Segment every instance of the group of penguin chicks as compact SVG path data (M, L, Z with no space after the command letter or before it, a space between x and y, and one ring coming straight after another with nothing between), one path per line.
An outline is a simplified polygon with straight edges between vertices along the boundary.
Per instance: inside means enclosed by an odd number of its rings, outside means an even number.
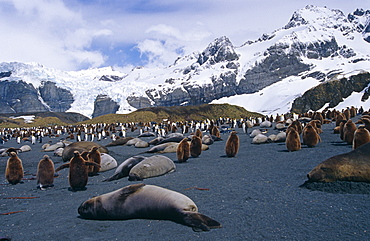
M56 175L55 173L65 168L69 168L69 173L68 177L71 191L84 190L88 180L88 176L92 176L96 175L100 168L101 156L97 146L93 146L89 152L84 152L80 154L78 151L74 151L74 155L68 163L63 164L55 170L54 167L54 163L48 155L44 155L38 164L36 176L37 183L37 187L43 190L43 189L54 186L54 179ZM17 153L17 148L9 148L7 152L9 156L6 167L5 174L5 178L9 183L14 185L18 183L21 183L24 176L23 164Z

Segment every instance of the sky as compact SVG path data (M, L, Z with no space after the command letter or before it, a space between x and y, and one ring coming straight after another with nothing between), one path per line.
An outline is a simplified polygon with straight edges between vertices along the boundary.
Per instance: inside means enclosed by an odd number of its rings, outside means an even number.
M67 71L111 66L124 72L136 66L163 67L170 65L178 58L204 49L215 39L222 36L227 36L235 46L239 46L249 40L254 40L260 37L264 33L269 33L286 25L294 12L308 5L325 6L332 9L340 9L346 15L360 8L370 11L370 0L231 0L74 0L0 0L0 62L36 62L48 67Z

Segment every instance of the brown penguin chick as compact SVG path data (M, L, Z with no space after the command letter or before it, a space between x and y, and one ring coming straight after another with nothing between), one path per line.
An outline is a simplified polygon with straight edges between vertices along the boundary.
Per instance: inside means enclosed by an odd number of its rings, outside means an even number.
M318 120L312 120L308 123L310 124L314 127L317 133L320 134L323 132L321 128L322 124L320 123L323 123Z
M313 147L317 145L321 140L320 136L317 132L315 128L310 124L307 124L304 128L302 134L302 142L303 144L308 146L309 147Z
M344 140L344 125L346 124L347 120L341 120L339 123L339 127L338 125L339 129L340 139L343 140Z
M352 145L354 137L354 134L357 128L355 123L351 120L351 119L347 121L343 128L343 140L348 144Z
M363 116L364 117L362 117L355 123L357 124L361 123L365 125L365 127L369 132L370 130L370 119Z
M339 126L341 121L343 120L347 121L347 120L346 116L342 113L341 112L337 112L336 117L335 115L336 126Z
M219 138L221 138L220 132L218 128L215 126L213 126L211 130L211 135L215 136Z
M85 190L86 188L87 183L88 179L88 166L91 165L99 167L101 166L99 165L94 162L90 162L86 161L83 159L78 151L75 151L74 154L69 163L66 163L62 165L55 170L55 172L57 172L65 168L69 168L69 174L68 176L69 180L70 190L75 191L81 190Z
M199 137L201 140L203 138L203 134L201 130L199 129L197 129L195 133L195 135Z
M343 112L343 113L347 120L349 120L351 118L349 109L347 107Z
M366 128L365 126L361 125L356 130L354 134L353 145L353 150L356 149L362 145L367 143L370 142L370 133Z
M286 146L289 152L296 151L300 150L301 148L300 136L298 132L295 128L291 128L290 126L287 131L286 142Z
M302 128L303 130L301 122L299 120L295 120L288 126L294 126L299 135L302 133ZM288 128L289 130L289 127Z
M232 131L229 136L226 143L225 148L226 156L229 157L235 157L238 152L240 143L239 142L239 138L237 135L236 131Z
M190 155L190 145L188 141L188 138L184 138L179 144L177 148L176 155L177 153L177 160L180 162L186 162L188 159Z
M54 164L53 162L48 155L44 155L43 159L40 160L38 164L36 178L37 178L37 182L38 188L43 189L48 187L52 187L54 186L53 181L54 183Z
M201 154L202 148L202 141L198 136L194 135L193 134L192 139L190 143L190 153L191 157L197 157Z
M98 149L100 147L94 146L90 151L89 153L88 151L87 157L89 162L94 162L98 164L99 166L101 163L101 154ZM94 166L90 166L89 169L89 176L93 176L98 175L97 173L99 172L100 168L101 167Z
M5 176L6 178L9 183L14 185L18 183L21 183L21 181L24 175L23 167L21 159L18 157L16 152L10 152L9 154L9 158L8 158L5 172Z
M323 113L318 112L314 112L313 116L312 117L313 120L319 120L321 124L322 123L323 123L324 118L322 114Z
M357 114L357 108L356 108L353 106L352 105L349 111L350 111L350 117L352 118L356 116Z

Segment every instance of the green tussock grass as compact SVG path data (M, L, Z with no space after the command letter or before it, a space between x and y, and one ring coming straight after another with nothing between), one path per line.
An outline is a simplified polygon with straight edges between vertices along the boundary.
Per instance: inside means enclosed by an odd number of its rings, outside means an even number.
M83 124L110 123L149 122L153 121L158 123L167 120L174 122L191 121L191 120L200 121L208 119L217 119L221 117L226 117L236 119L262 116L261 114L245 110L244 108L239 106L226 104L202 104L204 105L192 106L155 107L153 107L140 109L128 114L110 114L79 122L71 123L72 118L70 113L48 113L53 116L47 116L46 112L37 116L32 123L25 123L23 118L13 119L6 117L0 117L0 128L38 127L61 126Z
M132 122L151 122L149 121L161 122L164 120L168 120L173 122L182 121L187 121L194 120L199 121L207 119L216 119L222 117L236 118L236 119L240 118L257 117L262 116L261 114L254 112L250 112L239 106L226 104L203 104L205 105L191 106L184 106L162 107L152 107L140 109L129 114L111 114L97 117L87 121L81 122L82 123L90 124L97 123L115 123L119 122L123 123Z

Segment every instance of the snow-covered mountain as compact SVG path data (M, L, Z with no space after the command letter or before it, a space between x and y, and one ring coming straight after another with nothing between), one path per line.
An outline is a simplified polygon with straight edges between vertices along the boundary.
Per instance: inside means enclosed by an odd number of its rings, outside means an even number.
M125 74L110 68L102 68L68 72L47 68L35 63L0 63L0 84L2 113L38 111L64 111L77 112L90 117L105 114L103 110L107 112L127 113L141 107L184 105L210 103L228 103L240 105L251 111L268 114L289 112L295 99L303 95L307 90L320 84L335 79L346 78L370 71L370 11L358 9L353 13L346 15L339 10L335 10L313 6L308 6L295 12L285 26L254 41L248 41L238 48L225 36L216 39L203 51L179 58L171 65L165 68L152 68L138 67ZM370 103L358 101L356 105L361 105L366 109L370 108ZM361 91L365 91L369 87L370 79L367 84ZM351 104L355 97L351 96Z

